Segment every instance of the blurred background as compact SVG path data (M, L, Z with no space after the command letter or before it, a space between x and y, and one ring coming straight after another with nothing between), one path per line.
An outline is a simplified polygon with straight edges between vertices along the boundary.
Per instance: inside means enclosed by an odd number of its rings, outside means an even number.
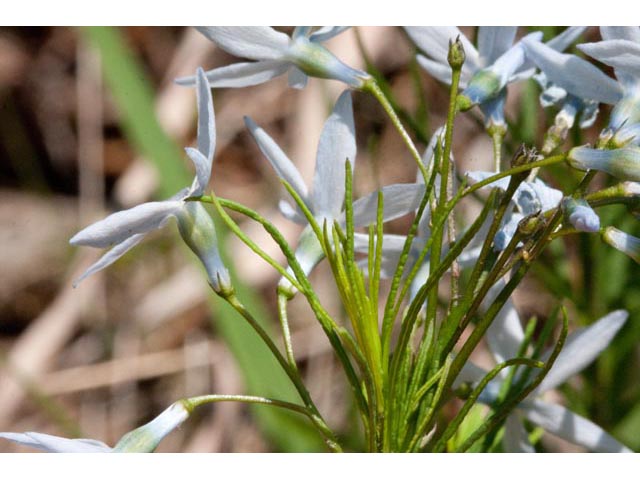
M80 229L114 211L170 196L189 184L194 173L181 148L195 144L196 103L193 89L174 85L173 78L193 74L198 66L210 69L236 60L192 29L179 27L77 28L0 28L0 431L39 431L61 436L95 438L113 445L124 433L151 419L178 398L213 393L249 393L296 401L295 392L254 333L208 289L203 269L181 242L173 223L151 236L108 269L72 289L71 282L103 252L69 246L68 239ZM544 320L563 298L571 314L572 328L589 324L612 309L627 308L632 313L626 326L599 360L562 389L558 399L605 428L633 449L640 449L640 277L637 266L594 236L583 235L556 242L518 291L515 300L524 321L534 315ZM213 90L218 140L211 183L217 195L242 202L268 217L293 244L300 230L276 211L282 189L276 176L244 128L243 116L248 115L268 131L311 183L317 143L323 123L344 86L336 82L312 79L302 91L288 89L285 76L251 88ZM413 47L401 29L389 27L364 27L347 31L327 43L327 47L351 67L374 68L421 149L445 117L449 91L417 67ZM323 451L322 442L303 419L264 407L220 404L204 407L160 445L159 451L210 452ZM350 404L350 395L326 338L302 299L292 301L290 315L295 353L315 402L349 448L358 449L360 438L357 415ZM354 92L358 155L355 174L357 195L369 193L384 184L414 181L416 172L410 156L374 98ZM242 300L278 338L275 302L276 273L235 238L221 234ZM511 127L503 152L506 158L523 142L539 146L553 113L540 110L537 86L533 80L510 87L507 112ZM453 149L459 171L488 169L491 164L491 142L476 111L457 117ZM327 265L320 265L312 278L327 309L340 317L341 310ZM637 223L623 207L602 209L603 222L640 235ZM235 217L246 232L278 260L284 258L260 227ZM559 167L544 177L557 188L570 188L578 177ZM606 110L588 132L573 131L573 143L584 143L596 137L608 115ZM542 448L569 450L575 448L545 436ZM410 218L389 223L388 232L404 233ZM2 440L0 451L25 451ZM600 39L594 27L585 33L585 40ZM544 28L548 37L561 29ZM462 30L474 39L475 28Z

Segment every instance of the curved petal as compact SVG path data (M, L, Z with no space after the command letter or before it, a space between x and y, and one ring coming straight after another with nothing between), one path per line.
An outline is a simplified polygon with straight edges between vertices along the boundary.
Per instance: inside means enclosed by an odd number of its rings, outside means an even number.
M525 65L526 55L524 45L525 42L532 43L539 43L542 38L542 32L534 32L529 34L510 48L498 58L493 63L489 68L492 71L500 78L500 84L502 89L514 76L520 69L520 73L514 78L519 79L524 78L522 70ZM534 71L527 69L527 73L533 75Z
M617 310L603 317L591 326L577 330L568 336L566 343L557 358L553 366L535 391L542 393L560 385L594 361L598 356L609 344L628 318L628 313L623 310ZM546 353L545 358L549 356L550 352Z
M471 180L475 183L482 181L497 174L496 172L484 171L468 171L465 175ZM510 179L506 177L497 180L481 188L498 188L501 190L506 191L508 187Z
M181 206L183 202L174 200L145 203L127 210L117 212L83 229L70 239L70 244L75 246L79 245L100 248L104 248L121 243L136 234L143 234L162 227L170 215L174 214Z
M55 453L108 453L112 451L110 447L102 442L90 439L70 439L34 432L16 433L4 432L0 432L0 438L4 438L11 441L37 449Z
M513 44L518 26L480 26L478 30L478 37L477 39L479 56L484 65L491 65L494 61L508 50Z
M309 39L314 42L323 42L330 39L348 29L352 27L348 26L323 26L314 32L310 35Z
M570 411L565 407L537 400L528 403L520 409L527 419L551 433L570 442L596 452L619 453L630 453L631 451L591 421Z
M208 170L210 171L216 144L216 137L215 118L211 90L208 81L202 68L198 68L196 75L196 88L198 113L197 140L198 149L201 153L208 161L209 166ZM202 178L201 184L207 184L209 180L208 176L207 179Z
M237 88L256 85L263 83L286 72L292 66L289 62L278 60L267 60L265 61L236 63L231 65L214 69L205 73L211 88ZM188 86L195 84L195 77L182 77L175 80L176 84Z
M506 453L534 453L535 450L529 441L527 433L517 412L515 412L507 416L505 423L505 430L503 439L503 443Z
M255 60L274 59L281 58L288 47L290 38L285 34L277 31L270 27L262 26L211 26L207 27L194 27L201 33L226 51L236 56Z
M636 43L628 40L607 40L594 43L587 43L578 45L579 49L588 55L605 64L632 75L636 75L640 74L640 43Z
M319 140L313 184L312 196L315 215L337 218L342 210L345 192L345 162L349 161L353 173L356 151L355 130L351 95L348 90L341 94L335 105L332 113L325 123Z
M196 170L196 175L189 191L189 196L198 196L202 195L208 186L211 173L211 161L204 156L199 150L186 146L185 151L192 161Z
M573 26L567 28L561 33L547 42L546 41L546 45L555 50L559 52L563 51L577 39L588 27L584 26Z
M287 181L301 198L308 204L308 198L307 188L300 174L291 161L270 136L249 117L245 117L245 123L251 134L262 152L269 161L279 177Z
M144 238L145 234L136 234L112 248L95 263L91 266L79 277L73 282L73 288L77 287L82 281L91 275L100 271L111 265L137 244Z
M530 41L524 41L527 56L545 73L549 80L576 96L589 100L594 100L605 103L614 104L622 97L622 91L620 85L614 80L603 73L596 67L584 60L574 55L562 54L540 42Z
M451 84L451 69L446 65L433 60L428 58L424 55L418 54L417 59L418 63L431 75L441 82L447 84Z
M394 184L383 187L382 191L384 199L383 220L386 222L402 216L415 210L419 205L425 192L425 185L417 184ZM367 226L376 222L378 192L373 193L354 202L353 206L354 218L354 226L357 227Z
M278 206L281 213L285 218L291 221L302 225L306 225L307 221L303 214L298 209L293 207L290 203L285 200L280 200Z

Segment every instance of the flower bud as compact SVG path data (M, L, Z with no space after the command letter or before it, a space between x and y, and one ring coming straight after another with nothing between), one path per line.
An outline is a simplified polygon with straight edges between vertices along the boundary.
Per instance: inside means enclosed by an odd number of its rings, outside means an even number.
M153 452L163 438L186 420L190 414L190 409L181 401L173 404L152 421L124 435L114 448L113 452L134 453L146 453Z
M600 219L596 213L584 199L575 199L571 197L565 197L562 201L561 205L566 219L576 230L583 232L594 233L600 231Z
M581 170L588 170L592 169L606 172L614 176L623 180L627 180L640 181L640 148L635 146L628 146L623 148L611 150L599 150L590 148L586 146L574 147L569 153L567 160L572 167Z
M328 50L318 43L310 41L307 37L298 37L291 44L286 56L301 70L308 75L321 78L334 79L339 80L357 89L361 88L371 77L368 73L350 67L343 63Z
M602 235L604 241L618 250L630 257L639 264L640 262L640 239L624 232L614 227L606 227Z
M224 265L219 253L214 223L204 207L198 202L185 202L185 205L176 216L178 221L179 231L184 241L202 262L207 272L209 282L214 290L219 293L223 293L233 289L228 271Z
M448 62L452 69L457 70L461 69L465 61L466 56L462 42L459 35L454 41L449 41L448 57L447 58Z

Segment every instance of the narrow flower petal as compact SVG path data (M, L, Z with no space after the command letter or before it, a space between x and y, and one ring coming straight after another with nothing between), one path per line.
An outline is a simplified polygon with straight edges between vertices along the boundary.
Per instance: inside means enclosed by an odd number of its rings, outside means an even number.
M484 65L491 65L494 61L508 50L512 46L517 30L517 26L480 26L478 30L478 50L481 61Z
M607 40L598 42L578 45L579 49L588 55L603 63L632 75L640 75L640 43L627 40Z
M297 209L292 206L288 201L284 200L280 200L278 206L279 209L282 215L289 220L302 225L306 225L307 221L303 214Z
M433 60L426 57L418 53L417 58L418 63L432 76L441 82L446 84L450 84L452 76L451 72L451 68L447 65ZM464 86L466 86L466 81L467 83L470 78L465 79Z
M591 326L574 331L569 335L565 344L553 366L536 390L540 394L560 385L593 362L609 344L628 319L628 313L623 310L617 310L603 317Z
M276 172L281 178L287 181L301 198L307 202L307 188L300 174L291 161L270 136L260 127L248 117L245 117L245 124L262 152L269 161Z
M182 202L173 200L145 203L127 210L114 213L106 218L87 227L71 238L70 244L75 246L79 245L104 248L121 243L133 235L146 233L162 227L171 215L181 208Z
M55 453L108 453L113 450L107 445L99 441L88 439L69 439L36 432L15 433L5 432L0 432L0 437L11 441L37 449Z
M281 58L289 44L289 37L285 34L277 31L270 27L262 26L211 26L207 27L196 27L197 30L226 51L236 56L255 60L274 59Z
M313 27L311 26L296 26L293 31L291 36L294 40L300 37L308 37Z
M524 45L524 42L539 43L542 38L542 32L534 32L529 34L510 48L492 63L488 68L499 76L501 88L508 83L515 73L523 66L526 57ZM535 73L531 70L531 74Z
M292 65L288 62L280 60L267 60L265 61L237 63L207 71L205 74L209 83L211 88L237 88L256 85L263 83L286 72ZM195 76L178 78L174 81L178 84L188 86L195 84Z
M308 81L308 77L306 74L296 67L292 67L289 71L288 78L288 85L293 88L298 89L303 89L306 85Z
M344 91L336 102L332 113L325 123L320 137L318 146L312 196L315 215L337 218L342 209L344 199L345 177L345 162L349 162L353 171L356 154L355 130L351 95L349 91Z
M125 240L112 248L95 263L91 266L79 277L73 282L73 288L77 287L82 281L91 275L100 271L111 265L137 244L144 238L145 234L136 234Z
M182 402L176 402L150 422L126 434L122 437L114 448L114 452L125 452L132 453L136 452L145 453L149 453L154 451L162 439L180 425L188 418L190 413Z
M586 146L576 147L570 150L567 159L571 166L580 170L586 170L593 169L603 171L620 179L625 180L640 181L640 148L636 146L630 145L622 148L611 150L605 150L593 149Z
M525 337L523 328L519 316L511 299L508 299L490 326L487 331L486 338L492 353L497 363L501 363L517 356L518 351ZM482 305L484 310L488 308L506 285L505 279L501 279L490 289L485 300Z
M508 246L516 232L520 222L525 216L516 212L512 212L506 219L506 220L501 228L497 233L494 239L494 251L503 251Z
M640 43L640 28L637 26L601 26L600 31L601 35L604 40L614 40L618 39L623 40L628 40Z
M465 175L474 183L476 183L484 180L497 174L496 172L484 171L468 171ZM508 177L506 177L497 180L482 188L498 188L501 190L506 191L508 187L510 180Z
M562 52L574 42L587 28L586 26L573 26L567 28L560 34L548 41L546 45L555 50L559 52Z
M529 441L527 433L517 411L507 416L505 423L505 430L503 439L503 443L506 453L534 453L535 450Z
M393 184L382 188L384 200L383 219L387 221L400 217L415 210L419 205L425 192L425 185L417 184ZM357 227L367 226L376 222L377 202L378 195L376 191L373 193L354 202L353 206L354 218L354 225Z
M180 234L184 241L202 262L208 275L209 282L214 290L218 292L231 288L230 274L224 265L220 256L215 228L213 221L201 202L184 202L183 207L176 214Z
M549 80L571 93L584 99L613 104L620 100L622 93L620 85L614 80L603 73L596 67L584 60L574 55L564 54L558 52L546 45L535 41L524 41L523 43L528 57L545 73ZM571 71L571 75L566 74Z
M351 27L349 26L323 26L311 34L309 38L311 41L320 43L330 39L345 31Z
M215 118L211 90L208 81L202 68L198 68L196 75L196 87L198 114L197 139L198 149L203 156L208 160L209 166L208 170L210 171L216 144L216 139ZM201 179L201 184L208 184L209 177Z
M211 173L211 161L204 156L199 150L193 148L187 147L185 151L192 161L196 170L196 175L189 191L189 196L198 196L203 195L208 186Z
M556 435L561 438L595 452L620 453L630 453L631 451L599 427L590 421L570 411L564 407L537 400L527 402L527 406L521 409L524 415L533 423Z

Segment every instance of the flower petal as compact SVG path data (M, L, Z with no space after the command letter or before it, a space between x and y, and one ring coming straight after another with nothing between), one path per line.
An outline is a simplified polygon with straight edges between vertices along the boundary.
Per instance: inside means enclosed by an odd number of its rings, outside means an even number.
M210 171L216 144L216 137L215 118L211 90L208 81L202 68L198 68L196 75L196 88L197 98L198 116L197 139L198 149L204 157L208 160L209 164L208 170ZM209 177L205 178L207 179L202 178L200 183L204 185L208 183Z
M278 206L281 213L285 218L291 221L302 225L306 225L307 221L303 214L298 209L293 207L288 201L284 200L280 200Z
M517 26L480 26L478 30L478 36L477 40L480 59L484 65L490 65L510 48L513 44L517 30Z
M424 55L418 54L417 59L418 63L431 75L441 82L446 84L450 84L452 76L451 74L451 70L449 66L438 62L428 58ZM465 84L466 87L466 81Z
M300 197L308 204L308 198L307 188L300 174L291 161L270 136L249 117L245 117L245 124L262 152L269 161L276 172L281 178L288 182Z
M448 67L447 56L448 58L449 41L453 41L459 36L464 48L466 58L464 63L473 71L480 69L482 65L480 62L478 51L462 32L456 26L406 26L405 30L411 39L421 50L439 63Z
M108 453L112 451L110 447L102 442L90 439L69 439L50 435L36 432L15 433L5 432L0 432L0 438L4 438L11 441L37 449L55 453Z
M144 238L145 234L136 234L125 240L112 248L95 263L88 268L81 276L74 280L73 285L74 288L78 286L82 281L91 275L100 271L111 265L137 244Z
M207 27L196 27L197 30L226 51L236 56L255 60L276 59L281 59L289 44L289 37L285 34L277 31L270 27L262 26L211 26Z
M231 65L210 70L205 73L211 88L218 88L225 87L232 88L237 88L256 85L263 83L286 72L292 65L288 62L277 60L264 60L266 61L236 63ZM175 80L176 84L188 86L195 84L195 76L189 77L182 77Z
M100 248L104 248L121 243L136 234L143 234L162 227L170 216L182 207L182 202L175 200L145 203L127 210L114 213L82 230L70 239L70 244L75 246L79 245Z
M425 192L425 185L417 184L394 184L383 187L382 191L384 199L383 218L385 222L402 216L415 210L419 205ZM373 193L354 202L353 206L354 218L354 226L357 227L367 226L376 222L378 192Z
M588 27L584 26L573 26L567 28L561 33L547 42L546 41L546 45L555 50L559 52L563 51L577 39Z
M527 56L545 73L549 80L571 93L584 99L607 103L614 104L621 98L622 93L620 85L614 80L603 73L596 67L584 60L574 55L562 54L544 44L534 41L523 41Z
M345 162L349 161L353 172L356 153L355 131L351 95L348 90L341 94L335 105L332 113L325 123L320 137L318 146L312 196L314 209L314 215L337 218L342 210L345 192Z
M196 175L189 191L189 196L201 196L207 188L209 183L211 172L211 161L204 156L199 150L186 146L185 151L192 161L196 170Z
M636 26L601 26L600 31L601 35L604 40L615 40L617 39L634 41L635 42L640 43L640 29Z
M490 326L487 331L486 338L491 352L497 363L501 363L512 358L516 357L521 344L525 337L520 318L511 299L508 299ZM487 309L506 285L505 279L501 279L490 289L483 303L483 310Z
M316 31L310 35L309 39L314 42L323 42L330 39L348 29L352 27L348 26L323 26Z
M303 89L307 84L308 80L308 76L298 68L294 66L289 72L288 77L288 85L293 88L298 89Z
M640 72L640 43L627 40L608 40L597 42L578 45L579 49L588 55L605 64L632 75L638 75Z
M505 423L505 430L503 440L504 447L506 453L534 453L535 450L529 441L527 433L517 412L515 412L507 416Z
M623 310L617 310L603 317L591 326L577 330L568 336L567 341L547 375L538 387L537 392L542 393L558 386L593 362L598 356L609 344L628 318L628 313ZM551 355L549 351L545 356Z
M587 419L570 411L565 407L538 400L526 404L520 409L527 419L551 433L574 444L583 446L592 451L612 453L630 453L631 451L599 427Z

